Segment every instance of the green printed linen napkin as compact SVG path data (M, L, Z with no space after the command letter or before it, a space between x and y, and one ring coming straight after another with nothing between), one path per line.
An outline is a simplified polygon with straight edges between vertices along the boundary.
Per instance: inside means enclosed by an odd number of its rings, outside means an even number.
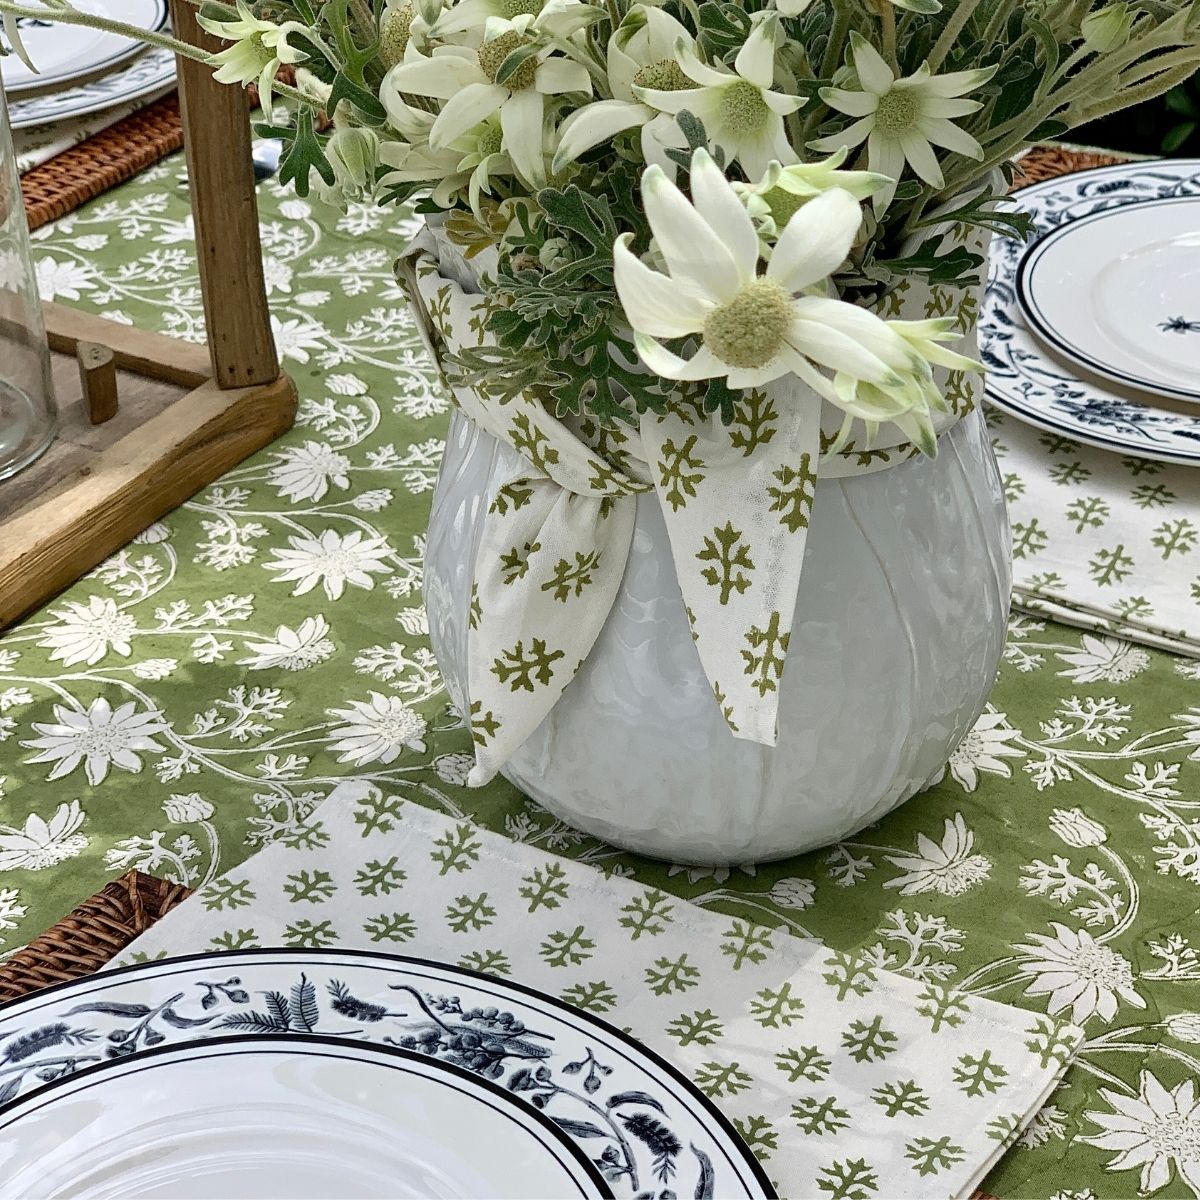
M1173 465L1085 446L992 411L987 412L1013 527L1014 602L1024 609L1068 624L1200 658L1200 475L1194 467Z
M854 1200L968 1196L1054 1088L1083 1035L1076 1026L883 971L869 958L830 951L820 942L708 911L596 868L545 854L393 797L363 780L342 784L309 819L227 875L216 880L131 945L119 961L269 945L394 951L497 974L566 1000L626 1030L685 1072L737 1125L783 1196Z

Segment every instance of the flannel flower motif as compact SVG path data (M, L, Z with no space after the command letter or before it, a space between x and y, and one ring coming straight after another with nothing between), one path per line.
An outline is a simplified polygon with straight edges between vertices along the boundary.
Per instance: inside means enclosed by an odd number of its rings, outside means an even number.
M734 390L760 386L792 373L829 401L839 403L838 389L817 367L832 369L841 378L868 382L889 399L889 420L903 414L915 384L914 372L929 368L888 322L858 306L822 295L797 295L825 280L844 260L858 231L862 211L851 195L840 189L829 190L800 209L780 234L764 275L756 273L761 246L752 220L723 174L705 150L697 150L692 159L690 204L657 166L646 169L642 187L645 211L668 274L647 268L628 248L629 235L623 235L614 246L615 284L643 362L662 378L688 381L723 376ZM699 347L689 360L677 356L656 339L699 338Z
M806 99L773 91L775 69L775 47L779 18L772 14L758 21L735 58L733 71L704 64L685 40L675 43L675 61L688 81L694 85L680 89L672 76L670 87L633 85L634 94L653 109L675 116L686 110L700 120L711 142L723 150L728 161L738 161L750 177L763 176L773 159L786 164L797 162L797 156L788 139L783 119L803 106Z
M423 754L426 748L425 737L427 723L424 717L395 696L388 696L372 691L367 701L351 700L346 708L328 708L327 715L342 722L330 730L330 752L338 754L338 761L360 766L371 762L392 763L407 748Z
M1109 1022L1117 1015L1119 1000L1139 1009L1146 1009L1146 1002L1135 990L1132 966L1126 958L1093 938L1085 929L1073 930L1057 922L1050 922L1055 935L1031 934L1029 943L1015 945L1018 975L1031 980L1025 990L1027 996L1048 996L1047 1013L1054 1015L1070 1007L1072 1020L1080 1024L1095 1015Z
M410 47L405 61L388 73L388 86L400 93L429 97L444 102L428 133L428 145L433 152L445 151L464 134L498 113L503 147L522 180L531 188L545 186L544 134L548 98L574 93L591 94L591 78L585 65L554 54L554 46L546 30L534 23L549 11L549 5L537 19L526 14L512 21L492 17L485 26L485 37L477 49L456 45L437 46L428 57Z
M89 783L95 787L104 781L113 765L135 773L142 771L141 753L162 753L164 748L154 737L169 730L156 710L136 711L135 702L129 702L114 709L105 697L99 697L86 709L53 705L54 722L33 723L33 730L41 736L20 743L25 747L40 752L25 761L32 763L55 763L46 780L53 781L67 775L82 764Z
M1024 758L1027 752L1017 746L1011 745L1012 740L1021 736L1020 730L1009 726L1005 712L989 711L983 713L952 753L948 765L954 779L969 793L978 787L980 771L1006 778L1011 777L1011 768L1004 758Z
M289 46L288 37L293 34L311 37L311 32L298 22L287 22L282 25L258 19L243 0L237 0L238 19L231 21L214 20L200 15L197 19L202 28L233 45L213 55L212 62L220 66L213 76L218 82L244 85L257 82L262 110L269 113L272 105L272 86L281 65L299 63L308 58L308 53Z
M914 75L899 79L878 52L859 33L850 34L854 67L861 91L834 87L821 89L821 98L832 108L857 118L848 128L809 143L812 148L826 152L853 147L866 140L869 167L898 182L907 163L923 181L940 189L945 181L934 149L935 145L980 161L984 154L979 142L948 119L976 112L982 104L960 97L984 84L995 73L995 67L933 75L925 64ZM875 212L882 212L892 200L895 184L875 196Z
M933 892L948 896L956 896L967 892L990 876L992 865L990 858L974 851L974 834L968 829L961 813L957 813L953 819L946 819L940 845L924 834L918 834L916 852L885 856L887 861L906 873L883 883L885 888L899 888L903 896Z
M0 871L17 869L42 870L80 854L88 844L87 837L77 832L86 818L78 799L60 804L48 822L36 814L29 815L21 828L0 824Z
M660 8L637 3L630 10L609 39L607 50L607 75L613 98L591 103L569 114L558 130L559 142L552 166L556 174L591 149L629 128L640 127L643 159L668 169L669 161L663 147L675 141L679 131L674 119L638 99L635 88L651 88L667 92L693 88L693 80L683 73L675 52L679 45L694 53L694 41L681 22Z
M38 642L39 646L51 649L49 661L61 661L66 667L82 663L90 666L100 662L110 650L127 658L132 654L132 641L137 625L135 618L122 610L111 597L90 596L86 604L68 600L61 609L51 610L50 616L57 618L56 623L48 626Z
M1105 1164L1107 1171L1140 1170L1140 1195L1148 1196L1170 1183L1173 1166L1184 1185L1200 1195L1200 1104L1194 1079L1185 1079L1169 1091L1151 1071L1141 1071L1138 1095L1131 1097L1114 1089L1103 1088L1098 1092L1112 1111L1087 1110L1083 1117L1101 1129L1100 1133L1081 1137L1080 1141L1117 1154Z

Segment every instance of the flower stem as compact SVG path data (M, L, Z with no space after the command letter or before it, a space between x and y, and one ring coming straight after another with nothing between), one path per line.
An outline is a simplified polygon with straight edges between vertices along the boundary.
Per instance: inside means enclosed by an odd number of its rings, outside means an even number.
M936 71L949 53L979 4L979 0L958 0L956 7L944 26L927 59L927 63L931 71Z
M11 0L0 0L0 12L36 20L51 20L55 23L99 29L172 51L178 55L212 66L213 56L200 48L176 38L145 29L139 26L86 13L72 7L60 8L49 8L16 3Z

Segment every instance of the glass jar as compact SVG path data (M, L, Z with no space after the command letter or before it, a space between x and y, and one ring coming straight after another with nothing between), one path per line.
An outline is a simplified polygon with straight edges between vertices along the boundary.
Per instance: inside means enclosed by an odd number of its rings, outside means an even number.
M38 458L51 443L57 425L49 355L6 104L0 88L0 481L12 475Z

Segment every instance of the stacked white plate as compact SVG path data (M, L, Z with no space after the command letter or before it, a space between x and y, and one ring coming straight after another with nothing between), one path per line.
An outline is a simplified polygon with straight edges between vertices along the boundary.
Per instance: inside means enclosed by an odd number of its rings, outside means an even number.
M1040 236L1027 247L1014 239L996 239L992 247L988 290L980 320L981 354L989 369L987 391L992 404L1030 423L1079 442L1150 459L1200 465L1200 160L1162 160L1128 163L1062 176L1020 190L1016 203L1033 217Z
M175 76L175 57L168 51L147 47L144 43L86 27L63 25L31 18L18 19L23 43L38 71L33 73L15 54L0 59L0 75L8 101L12 128L25 129L84 117L153 97L171 86ZM154 32L166 29L168 22L167 0L76 0L76 8Z
M707 1200L774 1196L762 1168L715 1105L673 1067L619 1030L549 995L446 964L374 953L265 949L150 962L47 989L0 1008L0 1200L68 1197L74 1200L378 1197L594 1198L679 1196Z

